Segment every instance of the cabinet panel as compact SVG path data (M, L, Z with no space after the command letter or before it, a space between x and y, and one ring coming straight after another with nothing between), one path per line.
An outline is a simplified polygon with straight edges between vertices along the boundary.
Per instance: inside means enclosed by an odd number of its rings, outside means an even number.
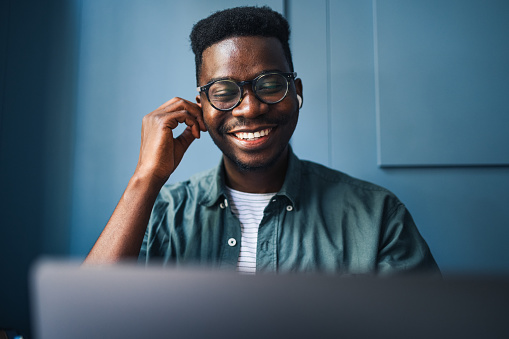
M509 90L509 39L509 3L504 1L456 0L438 0L415 2L400 0L375 1L375 53L378 82L377 92L379 121L378 160L381 166L486 165L509 165L509 132L509 109L506 101Z

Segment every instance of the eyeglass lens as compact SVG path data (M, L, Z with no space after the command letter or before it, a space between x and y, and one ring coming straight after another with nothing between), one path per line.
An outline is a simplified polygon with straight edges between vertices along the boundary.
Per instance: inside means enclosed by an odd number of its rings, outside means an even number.
M277 74L269 74L261 77L254 83L254 91L258 98L264 102L269 104L281 101L286 95L288 84L286 79L283 75ZM225 110L233 108L240 101L241 89L234 81L228 80L222 80L214 83L209 89L208 95L211 102L216 108Z

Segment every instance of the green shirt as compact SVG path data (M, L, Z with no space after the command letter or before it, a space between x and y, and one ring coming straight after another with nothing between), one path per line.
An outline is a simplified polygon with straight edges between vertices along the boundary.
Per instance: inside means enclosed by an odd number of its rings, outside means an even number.
M387 274L408 271L419 271L440 272L427 245L419 233L410 214L402 203L388 190L309 161L301 161L290 151L288 168L283 186L266 207L259 228L256 260L257 272L331 272L345 274L359 274L366 273ZM140 253L140 260L147 262L157 259L164 263L203 265L235 269L240 251L241 225L229 207L224 181L225 172L222 163L217 168L196 175L184 182L163 187L154 205Z

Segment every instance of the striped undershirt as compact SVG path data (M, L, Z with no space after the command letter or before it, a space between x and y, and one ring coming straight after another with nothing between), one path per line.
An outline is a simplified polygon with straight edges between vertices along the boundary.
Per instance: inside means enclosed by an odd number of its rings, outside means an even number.
M276 193L265 193L261 194L240 192L227 187L227 191L230 198L229 204L234 215L240 220L241 230L240 252L237 265L237 272L254 274L256 271L256 259L258 232L259 225L263 217L263 213L265 208Z

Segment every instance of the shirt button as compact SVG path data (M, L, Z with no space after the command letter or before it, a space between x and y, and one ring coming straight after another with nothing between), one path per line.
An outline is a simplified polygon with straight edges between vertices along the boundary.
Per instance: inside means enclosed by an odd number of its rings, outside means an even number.
M293 206L289 205L286 207L287 212L288 211L292 211L293 210Z
M228 241L228 245L232 247L236 245L236 240L234 238L230 238Z
M226 199L224 201L220 203L220 207L221 209L225 209L228 205L228 203Z

